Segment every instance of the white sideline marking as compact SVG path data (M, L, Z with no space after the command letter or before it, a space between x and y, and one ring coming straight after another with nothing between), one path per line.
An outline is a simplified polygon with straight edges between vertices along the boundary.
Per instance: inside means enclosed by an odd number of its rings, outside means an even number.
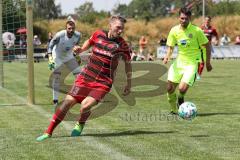
M99 151L104 154L108 157L115 160L123 160L121 159L127 160L131 160L132 158L125 155L124 154L113 149L107 145L99 142L99 141L92 137L81 137L81 140L85 142L85 144L93 148L94 149ZM0 89L7 93L11 95L14 95L21 103L25 103L27 104L26 105L30 106L30 107L41 115L47 118L50 118L52 115L43 109L42 108L41 106L37 105L32 105L27 103L26 102L26 99L17 95L13 92L7 89L0 87ZM71 131L73 127L72 125L71 125L67 122L63 121L62 123L64 128L69 131Z

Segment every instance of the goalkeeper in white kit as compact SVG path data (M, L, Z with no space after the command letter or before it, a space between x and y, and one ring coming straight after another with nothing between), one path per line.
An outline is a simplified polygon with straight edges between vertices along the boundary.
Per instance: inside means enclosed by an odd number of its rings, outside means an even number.
M49 69L54 71L53 72L52 86L53 90L53 102L56 106L59 102L58 98L59 94L60 85L61 79L61 75L63 71L63 67L67 67L73 74L75 77L79 72L80 74L79 62L80 64L80 58L78 55L74 58L73 48L77 45L79 45L81 35L80 32L75 31L75 21L72 17L68 17L67 20L66 25L66 29L61 31L57 32L53 38L50 42L48 49L49 65Z

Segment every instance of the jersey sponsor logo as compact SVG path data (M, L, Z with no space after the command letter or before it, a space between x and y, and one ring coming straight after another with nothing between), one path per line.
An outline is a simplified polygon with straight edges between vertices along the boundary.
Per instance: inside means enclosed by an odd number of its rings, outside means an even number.
M97 44L101 44L100 45L104 47L102 48L106 48L104 49L108 50L112 52L115 52L119 47L120 46L116 43L109 43L104 41L100 39L100 40L97 41Z
M111 57L113 57L113 54L112 53L105 50L102 50L95 47L93 50L95 52L97 52L104 55Z
M184 40L180 40L180 44L184 46L188 43L187 42L184 38Z

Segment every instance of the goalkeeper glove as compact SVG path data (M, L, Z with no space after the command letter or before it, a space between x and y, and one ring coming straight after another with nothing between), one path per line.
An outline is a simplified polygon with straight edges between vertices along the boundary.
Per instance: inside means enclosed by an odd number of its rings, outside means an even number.
M52 56L49 56L48 66L49 70L53 70L55 68L55 64L53 60Z

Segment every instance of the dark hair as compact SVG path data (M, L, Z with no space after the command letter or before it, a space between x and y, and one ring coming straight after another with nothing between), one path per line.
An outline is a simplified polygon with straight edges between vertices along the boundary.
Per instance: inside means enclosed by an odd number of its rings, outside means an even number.
M113 15L115 16L111 16L110 21L110 23L116 20L120 20L122 23L126 23L127 21L124 17L117 15Z
M192 15L191 10L185 7L182 7L179 11L179 15L182 13L188 16L189 17Z

